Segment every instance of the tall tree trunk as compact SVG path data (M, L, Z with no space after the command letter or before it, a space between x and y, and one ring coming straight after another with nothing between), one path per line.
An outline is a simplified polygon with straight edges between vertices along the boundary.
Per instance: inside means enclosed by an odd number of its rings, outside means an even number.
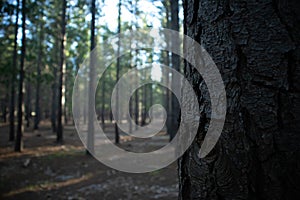
M135 92L135 125L136 123L135 129L137 130L139 123L140 114L139 103L140 102L139 97L139 90L138 88ZM134 23L136 31L138 28L138 0L135 0L134 9L134 10L132 9L133 14L134 12L135 19L135 23ZM137 49L134 51L135 55L135 61L136 70L138 66L138 58L139 50ZM135 75L135 79L136 83L134 84L137 84L139 79L139 76L138 71L136 71ZM131 3L132 5L132 0Z
M149 86L149 109L152 105L153 107L153 90L152 86L154 85L150 84L149 84L148 88ZM155 116L148 116L150 117L154 117ZM152 113L150 114L152 115Z
M63 84L65 89L62 91L64 91L63 95L64 97L63 96L64 100L63 109L64 123L67 124L68 124L68 107L67 103L69 99L68 98L68 72L66 67L65 66L65 70L64 75L65 73L64 80L64 84Z
M56 141L59 143L62 143L63 141L63 128L62 123L63 107L62 103L63 97L63 82L65 63L65 43L66 23L66 14L67 2L68 1L64 0L62 2L62 13L61 32L61 37L60 56L60 60L59 79L58 100L57 119L57 137Z
M197 94L201 100L199 130L197 137L190 148L179 161L180 200L198 199L246 199L287 200L300 198L300 159L300 137L299 133L300 125L300 23L298 15L300 11L298 0L285 1L281 0L253 1L204 1L184 0L185 33L203 45L213 58L221 73L226 87L227 97L227 115L225 125L220 139L214 149L209 155L202 159L197 156L210 119L209 96L204 87L204 80L196 80L197 76L189 64L185 65L185 74L188 79L193 80L194 88L199 88ZM189 101L189 96L183 95L182 101ZM196 56L193 51L187 51L188 56Z
M42 43L43 45L43 24L44 23L40 22L39 37L39 48L37 64L37 70L36 87L36 92L35 109L35 117L34 126L34 130L37 130L39 125L40 117L40 93L41 75L41 65L43 49ZM43 11L42 9L41 20L43 17Z
M132 113L133 111L133 102L131 97L131 100L129 102L129 116L127 116L127 123L129 123L129 133L132 133L133 127L133 125L132 121L133 117ZM132 50L131 46L132 44L132 40L130 37L129 44L130 44L129 51L129 63L130 71L133 67L132 59L133 60L132 54ZM132 89L132 84L134 83L133 80L134 82L134 77L131 77L131 79L129 85L129 91L133 90ZM129 31L132 31L132 24L130 24ZM130 1L130 4L132 8L132 1ZM132 14L132 9L131 12Z
M135 125L136 129L135 127L136 131L138 127L137 125L139 125L139 90L138 88L135 92L135 98L134 96L135 102L135 121L136 127ZM134 80L136 83L134 84L137 84L138 83L139 75L137 70L135 73L135 76ZM135 64L137 67L137 62L138 50L136 50L135 53L136 58L135 60Z
M121 10L122 2L123 1L119 0L118 11L118 35L119 33L118 40L117 59L117 66L116 83L118 82L120 74L120 56L119 58L120 52L120 48L121 43L120 39L121 29ZM119 91L117 86L117 90L116 92L117 94L116 99L116 103L117 119L115 121L115 143L118 144L119 142L119 129L117 123L117 122L119 118Z
M148 99L147 90L147 85L144 85L142 89L142 113L141 124L143 127L146 123L147 111L147 97ZM146 70L144 70L144 77L146 80Z
M55 133L57 129L56 123L57 109L57 102L58 104L57 95L57 80L56 75L57 77L57 70L55 66L53 70L54 81L52 85L52 103L51 108L52 106L51 111L51 124L53 133Z
M172 124L172 110L171 105L172 105L170 101L171 99L171 94L172 94L168 88L166 88L165 92L165 96L164 101L165 107L167 114L167 122L166 120L167 133L168 133L170 137L170 141L173 138L171 134ZM166 22L165 27L168 29L170 29L171 25L170 24L170 0L164 0L163 2L164 8L165 6L166 18ZM165 66L171 67L170 64L170 53L167 51L163 51L165 52L162 52L164 59L163 61ZM164 75L165 81L168 86L170 81L169 72L166 70L165 70ZM166 46L167 44L166 48L169 49L170 47L170 39L168 34L165 34Z
M170 95L171 99L171 118L170 135L170 139L173 139L176 134L177 131L179 126L179 120L180 106L177 99L175 95L171 93ZM179 32L179 15L178 17L179 9L178 0L172 0L171 7L171 19L170 28L175 31ZM174 53L172 53L171 58L172 68L179 72L180 72L180 60L178 55ZM177 34L176 34L172 36L172 41L171 43L172 49L180 49L180 39ZM172 75L172 79L171 81L172 87L176 88L180 87L177 85L179 85L178 81L173 78L176 75Z
M26 0L23 0L22 3L22 42L20 63L19 76L19 85L18 104L18 121L16 138L15 145L15 151L22 151L23 145L22 139L23 131L23 112L24 106L23 91L24 71L24 67L26 48L26 22Z
M17 39L18 31L19 25L18 27L19 11L19 6L20 2L21 1L17 0L16 11L16 17L14 35L14 43L13 58L12 75L11 82L10 107L10 122L9 137L9 141L13 141L15 138L15 97L15 82L16 78L17 60L17 46L18 48Z
M25 84L26 97L25 100L25 114L26 128L29 128L30 126L31 110L31 84L29 80L27 80Z
M106 87L105 82L105 77L103 77L102 86L102 104L101 113L102 127L104 131L105 127L105 102L106 104L105 99L105 91Z
M95 53L91 53L90 63L89 78L89 83L88 108L88 128L87 145L88 149L86 153L88 154L94 152L94 133L95 107L95 79L95 64L96 60ZM91 52L94 50L95 46L95 15L96 13L95 0L92 0L91 7L91 11L92 17L91 26L90 51Z
M88 106L88 99L87 101L85 97L84 99L84 103L83 112L83 124L86 125L87 120L88 116L87 118ZM87 79L85 79L83 85L84 83L84 87L87 88L88 88L88 83ZM85 89L84 92L85 92L85 96L88 96L88 92L89 93L88 89Z

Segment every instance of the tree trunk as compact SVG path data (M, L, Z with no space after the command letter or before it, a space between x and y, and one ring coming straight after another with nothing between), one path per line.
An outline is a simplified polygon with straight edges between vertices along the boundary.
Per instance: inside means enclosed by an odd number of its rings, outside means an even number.
M23 0L22 3L22 38L21 57L20 63L19 78L19 85L18 104L18 121L16 138L15 145L15 151L19 151L18 152L22 151L23 146L22 142L23 128L23 120L24 100L23 90L24 72L24 67L26 48L26 36L25 32L26 26L26 0Z
M147 92L147 85L144 85L142 88L142 113L141 122L141 126L144 126L146 124L147 110L147 101L148 97ZM146 70L144 70L144 74L143 75L145 80L147 77Z
M214 60L220 71L226 88L227 96L227 114L224 128L218 143L210 154L201 160L198 156L199 149L209 122L209 95L204 86L204 80L199 80L189 64L185 64L185 76L192 81L194 88L199 88L196 92L201 100L200 110L201 116L197 137L190 148L179 161L179 169L180 191L179 200L202 199L246 199L287 200L300 198L300 163L299 159L300 125L300 34L299 5L297 0L285 1L281 0L249 1L201 1L184 0L184 18L185 34L191 37L202 44ZM188 56L195 56L192 51L187 50ZM182 101L188 101L189 97L183 95Z
M140 102L139 97L139 90L138 88L135 92L135 97L134 95L135 103L135 125L136 123L135 130L139 129L138 128L140 116L140 112L139 103ZM136 31L138 28L138 19L137 21L138 15L138 0L135 0L134 7L132 10L133 14L134 12L135 19L134 23L135 29ZM138 62L138 57L139 51L137 48L134 52L135 56L135 65L137 70ZM136 81L135 84L137 84L138 79L139 81L139 75L136 71L134 80ZM131 3L133 2L131 1L130 1Z
M64 78L64 82L63 80L64 85L63 83L65 90L64 88L63 98L65 99L64 102L63 107L64 105L63 109L64 123L64 124L68 124L68 107L67 103L69 99L68 96L68 73L67 68L65 65Z
M41 75L41 64L43 49L43 45L42 47L43 41L43 29L42 31L43 26L42 22L40 22L39 43L39 48L37 64L37 75L36 82L37 80L36 87L36 92L35 109L35 117L34 126L34 130L37 130L39 125L40 117L40 93ZM43 11L42 9L41 20L43 17Z
M118 11L118 39L117 60L117 64L116 83L118 82L120 74L120 56L119 58L120 52L120 48L121 43L120 39L121 29L121 10L122 2L123 1L119 0ZM119 142L119 129L117 123L117 122L119 118L119 91L117 86L117 89L116 94L117 92L116 101L116 111L117 113L115 117L117 117L117 119L115 119L115 143L118 144Z
M106 101L105 96L105 92L106 88L105 81L105 77L104 75L102 82L102 92L101 90L102 94L102 104L101 113L102 127L104 131L105 128L105 103L106 103L105 99Z
M65 63L65 54L64 50L65 46L65 42L66 22L66 13L67 1L65 0L63 0L62 5L62 14L61 33L61 37L60 56L60 60L59 79L58 100L57 119L57 137L56 141L59 143L62 143L63 141L63 128L62 123L63 107L62 103L63 93L63 82Z
M135 124L136 124L135 128L137 131L138 126L136 125L139 125L139 90L138 88L135 92L134 101L135 99ZM135 83L133 84L137 84L138 79L139 77L137 76L139 76L137 71L136 70L134 79ZM137 65L137 60L138 50L136 50L135 53L136 58L135 61L135 65Z
M180 106L177 99L175 95L171 93L170 95L171 99L171 124L169 134L170 132L170 138L171 140L175 136L179 126L179 122ZM179 11L178 0L172 0L171 7L171 17L170 28L175 31L179 32L179 19L178 15ZM172 68L177 71L180 72L180 60L178 55L174 53L172 53L171 58ZM180 38L177 37L179 36L175 34L172 38L172 42L171 43L172 49L180 49ZM178 85L178 81L173 78L176 75L172 75L172 80L171 81L172 87L176 88L180 87Z
M18 48L17 39L18 31L19 25L18 27L19 11L19 6L20 2L21 1L17 0L16 11L16 17L14 35L14 41L13 60L13 65L11 83L11 93L10 98L11 96L10 103L10 119L9 117L10 122L9 137L9 141L13 141L15 138L15 123L14 125L15 119L15 82L16 78L17 60L17 46Z
M165 107L167 114L167 120L166 122L167 132L169 135L171 141L173 137L173 135L171 134L172 130L172 107L171 96L172 94L168 88L166 88L165 93L165 97L164 101ZM169 29L171 28L171 24L170 13L171 12L170 5L170 0L164 0L163 2L164 8L165 6L166 18L166 22L165 26L168 30ZM170 62L170 52L166 51L163 52L164 59L163 61L165 66L171 67ZM164 77L167 85L170 85L170 75L168 71L166 69L164 72ZM170 43L170 39L168 34L165 34L166 46L167 49L169 49L171 44Z
M52 103L51 107L52 105L51 112L51 124L53 133L55 133L57 128L56 124L57 108L57 101L58 103L57 96L57 80L56 75L57 77L57 70L55 66L53 70L54 81L52 85Z
M31 84L29 80L27 80L25 84L26 97L25 100L25 114L26 128L29 128L30 126L31 110Z
M95 116L94 112L95 108L95 91L94 93L95 87L95 65L96 59L93 52L92 54L91 52L90 64L89 79L89 83L88 108L88 130L87 143L88 151L87 149L87 154L95 152L94 151L94 124ZM90 43L91 41L90 52L94 51L95 45L95 17L96 11L95 4L95 0L92 0L91 9L92 18L91 25L91 34Z

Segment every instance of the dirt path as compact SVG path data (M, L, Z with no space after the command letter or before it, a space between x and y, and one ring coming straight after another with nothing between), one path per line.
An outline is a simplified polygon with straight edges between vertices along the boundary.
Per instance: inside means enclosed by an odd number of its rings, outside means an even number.
M65 126L64 133L65 145L55 145L55 135L50 129L49 124L43 123L39 132L32 132L31 129L25 130L24 138L25 150L21 153L17 153L13 152L13 143L8 143L8 126L0 126L0 199L65 199L69 200L74 199L126 200L152 200L154 199L167 200L177 199L177 192L178 190L177 181L176 162L165 168L154 172L141 174L132 174L120 172L107 167L102 164L92 157L85 154L85 150L82 145L73 126ZM145 144L127 137L122 137L122 147L127 150L140 151L155 149L162 144L160 140L156 146L154 141Z

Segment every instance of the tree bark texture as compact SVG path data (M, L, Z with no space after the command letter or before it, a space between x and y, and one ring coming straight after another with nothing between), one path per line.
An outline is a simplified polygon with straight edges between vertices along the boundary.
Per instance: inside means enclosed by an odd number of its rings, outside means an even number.
M192 84L199 98L201 116L197 136L190 148L179 161L179 170L180 190L179 199L183 200L252 199L280 200L285 199L300 199L300 136L299 132L300 128L300 32L299 3L295 0L234 1L224 0L213 1L201 0L184 0L184 22L185 34L199 42L210 54L221 72L226 89L227 97L227 114L224 128L221 136L213 151L202 160L197 156L209 122L210 105L209 96L203 80L187 62L185 66L185 75ZM186 49L185 53L191 57L197 57L192 50ZM183 94L182 101L187 102L191 98Z
M180 107L179 103L176 96L174 94L170 93L171 101L171 124L169 134L170 132L170 139L174 138L178 130L179 125ZM170 28L175 31L179 32L179 14L178 16L179 10L179 4L178 0L174 0L170 1L170 10L171 15ZM172 52L171 57L172 68L177 71L180 72L180 58L177 54L173 53ZM172 36L172 40L171 45L173 49L180 49L180 38L175 34L173 35ZM179 81L172 78L172 87L177 88L179 87L178 82ZM172 77L174 76L176 75L172 75Z

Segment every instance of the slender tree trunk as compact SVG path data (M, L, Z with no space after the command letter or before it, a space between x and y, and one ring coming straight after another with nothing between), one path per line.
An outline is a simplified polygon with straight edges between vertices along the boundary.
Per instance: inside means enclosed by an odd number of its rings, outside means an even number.
M63 82L65 63L65 51L64 53L65 46L65 42L66 22L66 14L67 2L68 1L64 0L62 2L62 14L61 33L61 37L60 56L60 60L59 79L58 100L57 119L57 137L56 141L59 143L62 143L63 141L63 128L62 123L63 107L62 103L63 97Z
M105 99L106 101L105 96L106 84L105 77L103 77L102 84L102 104L101 113L102 127L104 131L105 127L105 102L106 104Z
M63 110L64 122L66 124L68 124L68 108L67 103L69 99L68 98L68 72L66 67L65 66L65 70L64 75L65 73L64 80L64 84L63 84L65 89L64 90L63 96L65 96L62 98L66 99L64 101L63 107L64 106Z
M102 83L102 88L101 95L102 99L101 110L101 119L103 131L105 128L105 112L106 114L105 105L105 97L106 83L105 78L106 80L105 76L108 74L106 73L103 74ZM102 38L103 40L105 39L103 38Z
M23 91L24 71L24 67L26 48L26 35L25 31L26 27L26 0L23 0L22 3L22 38L21 57L20 63L19 78L19 85L18 104L18 121L16 138L15 145L15 151L22 151L23 145L22 139L23 131L23 112L24 106Z
M42 22L40 22L39 43L39 50L38 54L37 67L36 90L35 110L35 117L34 126L34 130L37 130L39 125L40 117L40 93L41 75L41 64L43 49L43 29L42 31L43 26ZM43 9L42 11L41 18L43 18Z
M165 93L165 106L167 114L167 120L166 122L167 132L169 135L171 141L172 137L171 133L172 129L172 113L171 94L172 94L168 88L166 88ZM163 2L164 8L165 6L166 18L166 25L165 23L166 28L170 29L171 28L170 21L170 0L164 0ZM170 57L169 52L165 51L166 52L162 52L164 56L164 63L166 66L171 67L170 64ZM165 71L164 76L166 84L169 85L170 81L169 72L167 71ZM170 39L167 33L165 36L165 38L167 47L165 48L169 49L170 47Z
M120 39L121 27L121 10L122 2L123 1L119 0L118 13L118 33L119 35L118 42L117 57L118 55L117 62L117 72L116 83L118 82L120 74L120 56L119 58L120 52L120 47L121 43ZM117 123L118 118L119 119L120 115L119 117L119 95L118 86L117 88L116 105L117 117L116 115L117 119L115 122L115 143L118 144L119 142L119 129Z
M26 93L25 100L26 98L25 103L25 113L26 127L29 128L30 126L31 110L31 84L28 79L28 81L26 81L25 86L26 90L25 88Z
M74 105L79 105L80 101L79 95L76 93L76 98L75 96L74 102L71 103ZM74 75L76 78L76 76L78 73L80 66L78 60L76 60L76 70ZM79 86L80 85L76 84L73 86L75 87L74 91L78 91L79 90ZM75 121L73 117L73 124L75 127ZM79 124L79 121L78 122Z
M131 97L131 100L129 102L129 115L127 120L129 124L129 133L132 133L133 127L132 118L133 120L133 114L132 116L133 108L133 102ZM132 47L131 49L132 41L130 37L129 45L130 43L129 56L129 61L130 71L133 67L132 60ZM132 88L132 83L134 83L134 77L131 77L131 79L129 85L129 89L131 92ZM130 31L132 31L132 25L130 25ZM131 4L132 6L132 2L130 2Z
M190 148L179 161L180 200L203 199L217 200L224 199L246 199L287 200L300 198L300 175L299 171L300 161L300 137L299 133L300 127L300 23L298 15L300 11L298 0L284 1L257 1L253 0L243 1L201 1L184 0L185 34L200 42L212 56L222 75L227 94L227 114L224 128L218 143L210 154L202 159L197 156L210 119L209 95L205 88L204 80L195 77L200 77L186 62L185 69L185 74L188 79L192 80L194 88L200 88L196 92L201 100L200 111L201 115L197 137ZM189 97L183 94L182 101L189 101ZM192 51L186 51L188 56L195 57Z
M135 124L138 125L139 123L139 90L138 88L135 92L134 99L134 105L135 103L134 108ZM133 80L137 82L138 78L138 76L137 71L135 74L135 80ZM135 128L137 131L137 126Z
M51 117L51 121L52 129L53 133L55 133L57 129L56 123L57 109L57 104L58 100L57 95L57 81L56 77L57 75L57 71L56 67L54 67L53 72L54 77L54 81L52 85L52 100Z
M19 0L17 0L16 11L16 16L14 37L14 41L13 60L11 84L11 91L10 98L11 96L10 103L10 122L9 137L9 141L13 141L15 138L15 84L16 78L17 60L17 46L18 48L17 39L18 31L19 25L18 27L19 11L19 4L20 4Z
M170 98L171 94L169 89L167 87L165 90L164 102L166 110L167 117L166 122L166 124L167 132L169 136L169 140L171 141L171 132L170 134L171 128L171 124L172 126L171 119L171 103ZM164 63L166 66L170 66L170 59L169 52L163 52L164 54ZM164 72L164 76L166 84L169 85L170 81L169 73L167 70ZM169 44L167 41L167 48L169 48ZM168 41L168 38L165 39Z
M132 119L132 109L133 103L131 99L129 102L129 113L128 120L127 120L129 124L129 133L132 133L133 128ZM131 82L129 86L130 88L131 91Z
M180 106L176 97L174 94L170 94L171 100L171 118L170 135L170 139L173 139L178 129L179 125ZM171 19L170 28L175 31L179 32L179 19L178 15L179 11L178 0L172 0L171 7ZM172 53L171 58L172 68L179 72L180 72L180 60L178 55L174 53ZM172 41L171 43L172 49L180 49L180 38L178 38L178 34L177 36L176 34L172 36ZM176 88L180 87L178 81L173 78L174 75L172 75L172 79L171 81L172 87Z
M152 86L154 85L150 84L149 85L149 106L150 108L153 104L153 90Z
M113 121L113 117L111 108L110 108L109 113L109 117L111 124ZM110 80L114 80L113 79L111 72L109 72L109 76Z
M84 102L83 113L83 124L87 125L86 124L87 120L88 116L87 118L88 103L86 99L87 98L84 98ZM84 80L84 87L86 88L88 88L88 84L87 80ZM88 91L89 93L88 89L87 89L83 92L85 92L85 96L88 96Z
M86 153L88 154L94 152L94 133L95 107L95 64L96 60L95 53L91 54L90 63L89 79L89 83L88 108L88 132L87 145L88 149ZM92 0L91 9L92 18L91 25L91 34L90 42L91 44L90 49L91 53L95 47L95 15L96 13L95 0Z
M138 126L139 125L140 111L139 102L140 102L139 98L139 94L140 90L138 88L135 93L135 122ZM135 20L135 28L137 31L138 27L138 23L137 21L138 13L138 0L135 0L134 10ZM137 48L135 51L135 61L136 69L138 66L138 57L139 53ZM138 70L135 75L136 75L135 80L138 81L139 77ZM137 125L136 129L137 130Z
M147 85L144 85L142 89L143 93L142 91L143 96L141 97L143 97L142 100L142 115L141 124L143 127L146 123L147 111L147 97L148 99L147 90ZM146 80L146 70L144 70L144 77Z
M138 125L139 123L139 90L138 88L135 92L135 98L134 96L135 102L135 124ZM137 82L139 77L138 76L138 72L136 72L135 75L136 76L134 80ZM135 51L136 56L135 54L136 58L136 66L137 64L137 60L138 50ZM137 127L136 125L136 129L137 131Z

